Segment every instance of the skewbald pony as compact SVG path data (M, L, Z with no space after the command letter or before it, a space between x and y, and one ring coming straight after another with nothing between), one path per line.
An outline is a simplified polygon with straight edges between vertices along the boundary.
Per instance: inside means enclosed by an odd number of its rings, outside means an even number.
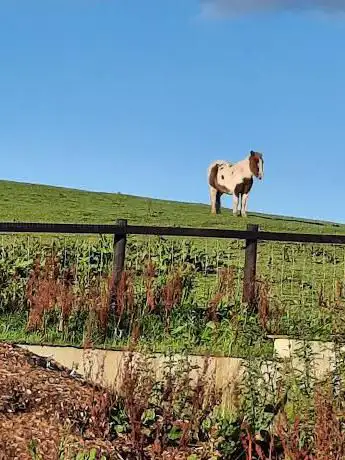
M217 160L209 165L208 172L208 182L210 190L211 204L212 213L219 213L221 206L221 196L224 194L233 195L233 212L236 216L239 202L241 201L241 215L246 217L248 197L253 185L253 178L255 177L261 180L263 176L263 154L259 152L251 150L248 156L244 159L234 164L224 160Z

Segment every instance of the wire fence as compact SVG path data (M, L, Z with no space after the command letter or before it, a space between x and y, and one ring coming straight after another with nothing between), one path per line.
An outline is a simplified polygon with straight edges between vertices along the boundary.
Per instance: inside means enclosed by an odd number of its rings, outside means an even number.
M279 321L275 320L272 332L279 334L291 334L303 337L306 333L315 337L336 334L341 334L345 331L343 310L345 306L344 302L345 262L345 247L341 245L331 245L291 243L287 244L269 242L260 244L258 258L260 262L258 266L259 277L263 278L269 286L272 311L274 317L274 309Z
M114 251L113 236L77 235L27 235L6 233L0 236L0 338L6 339L13 334L14 338L80 344L88 341L109 346L123 346L135 341L154 349L190 349L194 351L242 355L247 353L268 354L272 351L267 335L273 334L316 339L327 339L345 334L345 245L333 244L259 241L257 251L255 301L252 306L243 302L247 241L239 239L194 238L127 235L124 265L115 295L115 303L112 310L110 302L114 270Z

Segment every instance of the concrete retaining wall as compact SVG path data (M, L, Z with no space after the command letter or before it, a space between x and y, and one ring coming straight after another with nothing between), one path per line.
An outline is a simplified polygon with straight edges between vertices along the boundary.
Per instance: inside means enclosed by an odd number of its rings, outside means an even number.
M111 388L118 390L122 381L122 367L128 352L96 349L85 350L80 348L52 346L26 345L19 345L22 347L38 355L51 358L67 368L74 369L84 377L92 381ZM222 391L222 403L225 407L230 408L233 400L233 395L241 379L243 368L241 359L224 357L213 357L209 359L207 371L207 379L210 383L214 382L216 388ZM199 369L193 369L190 375L193 382L195 382L202 371L207 358L200 356L188 356L189 364ZM154 354L151 363L157 377L161 376L164 370L164 366L167 362L169 358L159 354ZM174 355L174 361L178 363L179 355ZM136 353L134 358L138 359L140 355Z
M108 387L118 390L122 381L123 363L129 352L98 349L85 350L81 348L52 346L26 345L21 346L38 355L51 358L64 366L75 370L87 379ZM214 382L216 388L222 391L222 406L231 409L244 369L244 360L230 357L210 357L207 373L207 379L210 383ZM313 354L315 377L321 378L328 372L334 369L335 357L334 346L332 342L323 343L315 341L309 343ZM291 361L295 368L303 369L304 363L294 355L303 342L285 338L273 338L276 357ZM261 365L265 380L274 381L279 374L280 365L272 362L267 362ZM202 371L206 358L202 356L189 356L189 361L192 366L199 367L191 372L191 377L194 382ZM158 378L162 373L168 358L160 354L154 354L152 360L152 366ZM180 355L174 355L174 360L178 360ZM135 356L136 360L140 355L136 352Z

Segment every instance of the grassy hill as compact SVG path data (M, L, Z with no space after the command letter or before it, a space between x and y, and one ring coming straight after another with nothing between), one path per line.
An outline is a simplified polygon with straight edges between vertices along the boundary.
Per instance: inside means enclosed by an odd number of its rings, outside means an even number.
M112 223L118 218L125 218L132 224L139 224L171 226L181 226L229 228L244 228L249 223L257 223L262 230L272 231L326 233L345 233L345 225L287 217L250 213L247 219L233 217L230 209L223 208L222 215L211 216L209 205L195 204L161 200L118 194L91 192L65 188L4 181L0 181L0 198L1 202L0 219L6 221L55 222L90 223ZM224 205L231 206L229 198Z
M285 334L296 337L328 339L335 335L345 337L345 248L340 245L290 244L260 242L258 249L257 275L260 282L260 307L257 316L242 303L242 280L244 261L244 241L233 240L166 238L128 237L126 253L126 267L130 277L123 286L123 304L120 312L108 321L108 297L105 284L112 271L113 246L111 237L48 237L1 235L0 243L0 340L34 342L83 344L87 336L95 344L114 347L128 345L133 335L140 329L140 344L152 350L188 350L237 356L258 355L272 355L272 344L266 334ZM91 192L55 187L0 181L1 221L112 223L118 218L126 218L132 224L229 228L245 228L248 223L256 223L265 231L345 234L345 225L285 217L250 213L247 219L232 216L231 210L225 209L221 215L212 216L208 205L174 202L117 194ZM63 284L69 270L75 281L71 284ZM39 270L31 272L39 255L42 264ZM60 312L66 315L64 329L60 328ZM58 259L50 266L49 258L52 253ZM149 260L155 269L149 269Z

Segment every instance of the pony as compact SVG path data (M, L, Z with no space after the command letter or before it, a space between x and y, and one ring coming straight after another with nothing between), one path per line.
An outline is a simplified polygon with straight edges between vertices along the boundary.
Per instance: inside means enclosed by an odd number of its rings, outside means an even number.
M221 206L221 196L224 194L233 195L233 215L238 215L238 207L240 203L240 215L247 217L248 196L253 186L253 176L262 181L264 173L264 165L263 154L255 151L251 150L249 155L244 159L234 164L224 160L217 160L211 163L208 168L208 180L211 204L211 212L219 215Z

